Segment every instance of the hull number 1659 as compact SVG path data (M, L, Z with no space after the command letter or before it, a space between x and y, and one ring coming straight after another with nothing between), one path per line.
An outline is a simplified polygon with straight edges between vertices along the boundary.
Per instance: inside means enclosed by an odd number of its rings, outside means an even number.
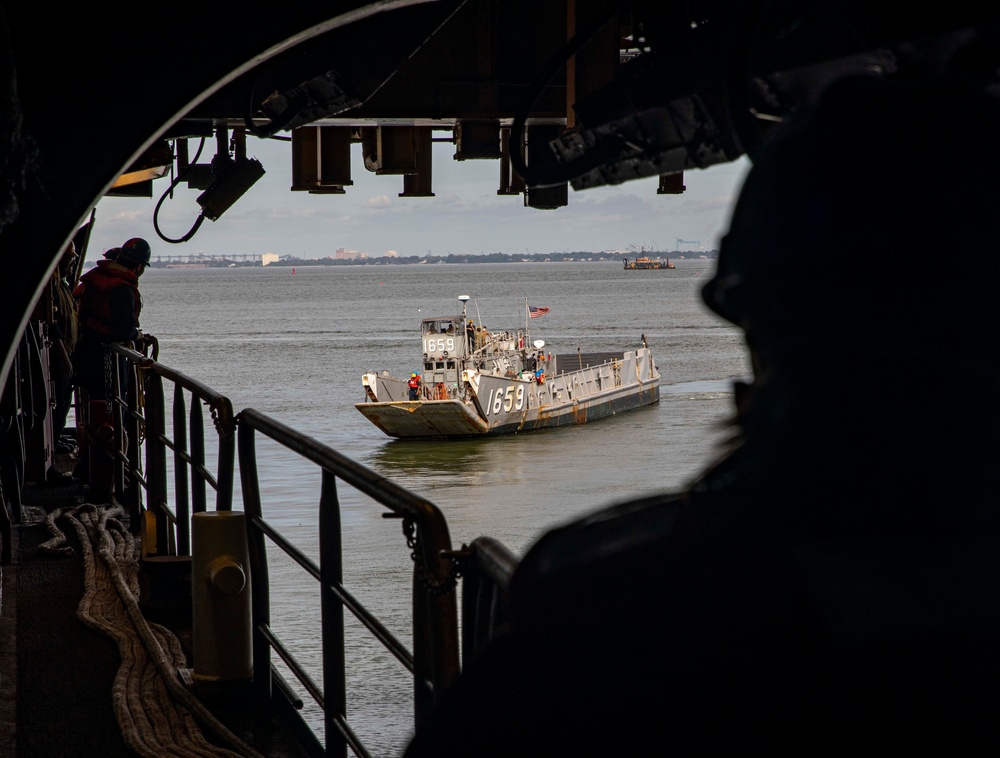
M488 402L486 407L489 415L498 415L501 411L508 412L514 410L519 411L524 409L525 395L525 385L520 384L515 387L511 386L503 387L491 390Z
M424 352L429 354L438 353L454 353L455 349L455 337L449 337L445 338L424 338Z

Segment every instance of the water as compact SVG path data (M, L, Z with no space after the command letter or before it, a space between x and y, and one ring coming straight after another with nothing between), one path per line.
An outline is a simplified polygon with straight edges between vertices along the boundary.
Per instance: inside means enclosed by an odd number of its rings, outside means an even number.
M455 546L489 534L520 555L547 528L621 499L682 487L715 456L731 404L731 379L750 373L740 333L705 309L697 293L715 264L708 260L679 260L670 271L624 271L618 263L483 264L222 269L151 269L142 277L144 331L160 340L160 361L230 397L236 411L251 406L335 449L431 500L445 513ZM398 376L421 367L419 319L460 313L459 295L470 295L469 315L488 328L512 328L523 320L524 302L551 308L549 315L530 321L532 337L544 339L550 352L599 351L639 345L645 333L663 377L659 404L586 425L486 440L424 442L391 440L352 407L363 399L362 372L385 369ZM412 565L398 522L381 519L381 509L365 497L341 487L346 585L409 645L409 587ZM403 669L349 623L349 720L375 755L399 755L412 728L411 687ZM265 518L315 559L319 471L261 438L258 447ZM319 681L319 589L272 550L272 624ZM322 735L321 720L315 708L307 707L307 716Z

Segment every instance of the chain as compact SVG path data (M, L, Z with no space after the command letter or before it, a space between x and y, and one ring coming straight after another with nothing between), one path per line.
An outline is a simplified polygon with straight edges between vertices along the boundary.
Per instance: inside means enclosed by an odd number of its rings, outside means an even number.
M145 393L147 369L141 366L135 365L137 394L136 403L138 419L137 421L138 433L138 443L141 447L146 438L145 403L146 395Z
M113 413L113 395L114 391L113 374L113 367L114 359L110 350L104 345L104 368L105 390L105 398L108 416Z
M406 538L407 545L411 551L411 558L414 562L418 579L422 586L432 594L439 595L446 594L454 589L461 575L461 570L458 560L453 558L451 568L447 577L440 582L435 579L427 567L418 548L419 547L416 526L412 518L404 515L402 526L403 532Z
M220 438L226 438L230 432L228 430L224 430L222 424L217 405L211 402L205 402L208 406L211 418L217 434Z

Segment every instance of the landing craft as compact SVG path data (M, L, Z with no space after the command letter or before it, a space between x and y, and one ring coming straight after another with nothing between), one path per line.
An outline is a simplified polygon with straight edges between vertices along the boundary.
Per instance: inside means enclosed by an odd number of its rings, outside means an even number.
M545 341L531 338L528 327L532 310L525 302L525 326L510 330L490 331L469 322L463 300L463 313L454 316L422 319L420 327L423 354L422 391L418 400L409 399L407 381L392 376L386 371L368 371L361 377L367 400L354 406L387 435L400 438L463 437L510 434L592 421L658 402L660 375L649 346L619 352L554 354L545 351ZM549 311L545 309L535 309L536 314Z

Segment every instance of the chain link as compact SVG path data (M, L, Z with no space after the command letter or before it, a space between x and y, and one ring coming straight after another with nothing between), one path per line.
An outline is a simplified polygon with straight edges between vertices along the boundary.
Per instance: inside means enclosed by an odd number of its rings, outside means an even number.
M113 375L113 369L114 357L106 345L103 347L104 353L104 368L105 390L105 400L109 417L113 411L113 396L114 392Z
M225 438L229 432L224 430L223 431L221 418L220 418L217 406L213 403L207 402L209 409L211 418L217 434L221 438Z
M137 394L136 405L138 418L136 422L138 430L138 443L141 447L146 438L145 403L145 393L147 369L142 366L135 365Z
M422 586L432 594L439 595L446 594L454 589L462 574L459 561L453 558L448 575L440 582L434 579L422 556L416 534L416 524L410 516L404 516L402 526L403 532L406 538L407 545L411 550L411 558L414 562L418 580Z

